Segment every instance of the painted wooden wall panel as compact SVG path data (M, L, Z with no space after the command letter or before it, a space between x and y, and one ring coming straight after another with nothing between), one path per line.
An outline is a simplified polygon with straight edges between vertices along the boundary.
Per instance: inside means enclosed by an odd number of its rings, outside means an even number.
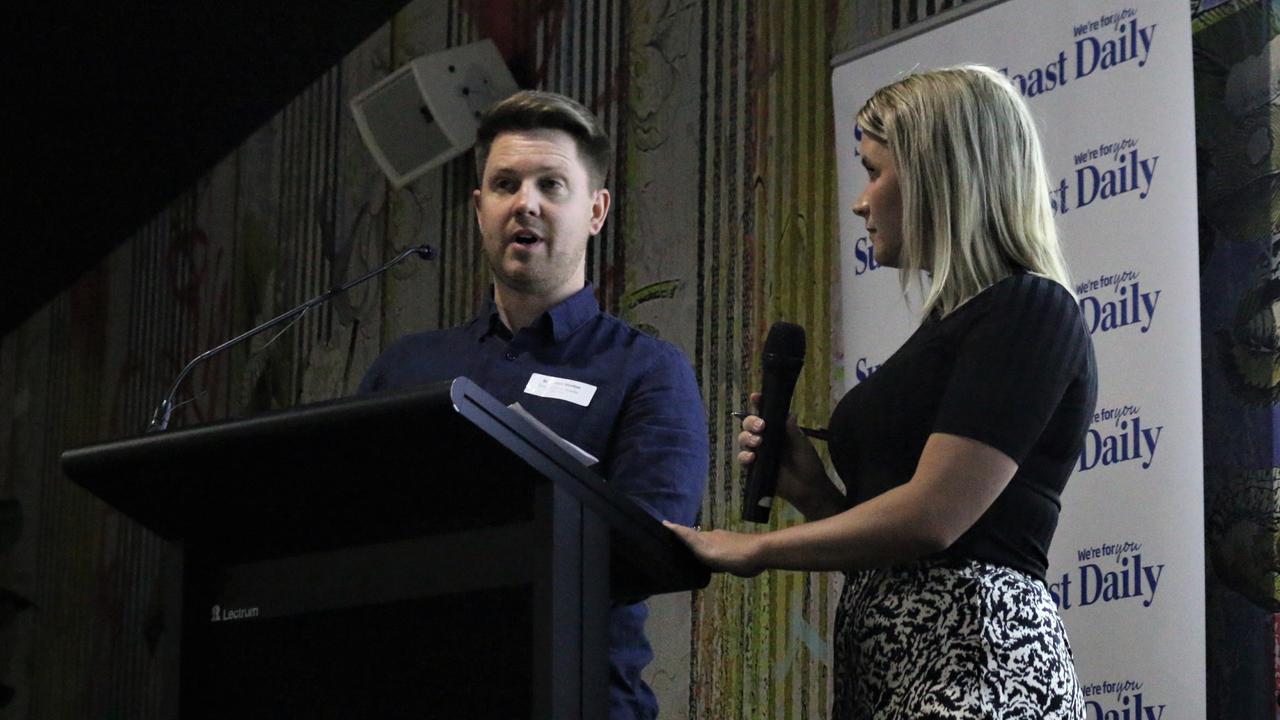
M45 417L42 407L44 376L40 369L47 355L48 309L43 309L6 336L2 347L3 371L0 375L0 404L7 417L0 440L5 445L0 450L5 462L0 468L0 490L6 506L0 551L3 605L0 611L0 635L6 642L0 645L0 683L4 684L13 709L27 717L31 702L29 689L34 681L35 668L33 657L43 618L33 605L41 589L37 578L38 556L37 538L39 517L36 511L42 491L37 464L45 440L41 425Z
M448 327L462 323L472 318L484 299L489 280L476 227L471 192L477 185L470 153L465 153L443 167L440 206L441 281L438 287L440 310L435 327ZM492 20L491 12L508 9L510 3L496 3L501 7L483 8L481 3L463 3L454 1L446 21L447 47L467 44L479 38L476 22ZM523 32L533 34L532 17L523 13L518 16Z
M285 231L286 123L283 111L253 134L236 154L237 180L234 214L236 223L235 277L232 315L235 331L243 331L262 323L291 307L280 256ZM288 407L293 396L292 343L273 341L279 332L270 332L255 337L228 352L232 376L231 414L242 415L271 408Z
M625 234L625 270L615 270L615 280L625 289L614 310L630 323L681 347L689 358L695 358L698 319L698 221L701 204L699 126L701 115L698 84L701 11L694 3L630 3L626 9L627 38L624 105L619 108L618 124L625 128L625 138L616 144L621 157L611 222ZM693 596L687 592L652 598L646 631L656 655L644 676L661 702L663 718L689 718L692 651Z
M113 670L93 669L103 677L102 684L120 694L116 699L94 699L92 707L111 717L170 717L176 711L180 558L174 548L122 517L86 493L68 484L68 488L91 502L88 521L101 523L97 576L84 588L96 611L90 627L79 629L91 638L107 627L111 629L98 652L109 656L101 664ZM100 305L104 323L100 402L79 404L73 411L97 419L97 428L69 445L80 445L106 438L139 434L172 377L158 378L155 384L140 383L143 357L156 348L133 346L145 311L134 303L135 251L125 246L112 253L94 275L102 285L91 302ZM211 398L225 402L225 387L213 388ZM230 276L229 261L219 271L224 281ZM224 231L213 236L225 244L230 238ZM214 306L196 298L196 309ZM63 678L63 682L85 682L84 678Z
M68 523L40 542L57 546L69 527L77 528L69 536L90 542L61 545L58 558L41 569L63 577L62 589L82 588L81 592L59 592L57 611L71 615L64 627L69 643L87 643L87 662L73 686L86 689L86 708L98 708L117 717L152 714L165 700L156 655L159 631L147 623L157 612L150 589L159 578L159 541L75 486L58 482L57 458L52 454L47 461L46 492L39 509L45 523ZM60 448L89 444L111 429L102 420L109 417L112 372L106 354L106 340L109 335L111 284L106 265L87 275L67 293L59 324L64 330L53 335L64 345L53 352L68 359L66 367L51 367L50 402L58 407L57 416L62 426ZM197 320L189 326L195 331L203 302L194 293L181 297L186 302L179 309ZM177 280L190 283L192 265L179 263ZM123 419L134 423L124 432L137 431L144 421L141 417Z
M36 626L27 668L33 692L27 709L35 716L52 709L51 715L85 710L91 706L95 688L89 683L95 657L89 642L92 610L87 591L93 587L93 571L98 550L94 541L101 525L85 512L90 498L70 486L53 481L53 460L63 439L63 383L66 358L59 351L66 334L65 295L52 301L19 330L20 355L19 376L29 399L15 422L19 427L17 468L33 491L24 501L27 525L23 530L34 538L35 574L31 595ZM56 662L75 683L55 688L59 678L38 670Z
M335 119L333 106L337 99L335 83L336 70L331 70L284 110L282 141L281 223L276 265L281 292L278 311L283 311L319 294L330 285L331 261L323 253L323 226L332 224L332 175L335 170L333 140ZM299 317L294 330L281 336L277 343L285 346L289 368L285 406L294 405L302 396L315 400L307 383L314 353L321 352L330 336L335 309L331 302Z
M327 119L318 148L324 158L316 168L316 194L324 201L314 209L317 245L307 253L315 267L316 294L360 275L381 264L385 230L384 218L374 215L373 207L385 201L384 181L355 130L345 99L383 77L376 69L380 61L385 61L385 32L380 32L347 57L343 64L325 77L325 93L317 99L317 112L325 112ZM364 371L378 353L383 299L378 284L358 287L334 299L316 315L312 328L315 341L304 362L301 402L311 402L354 393Z
M442 310L441 282L446 266L442 251L449 239L443 235L444 207L444 172L428 173L400 191L394 191L385 183L379 183L381 195L371 206L371 213L386 230L382 255L389 258L404 248L426 242L440 253L432 262L411 261L380 282L384 306L379 348L406 334L439 328ZM370 57L370 75L383 76L414 58L448 48L450 18L454 11L453 2L415 3L408 4L395 18L381 40L376 60Z
M335 259L335 281L344 282L375 268L391 255L385 252L387 226L385 214L386 181L362 142L346 101L355 93L373 84L386 75L389 30L384 27L364 42L344 60L339 70L339 88L333 110L337 124L337 156L334 224L326 230L325 248ZM381 344L383 317L383 285L376 280L352 290L337 308L337 324L340 329L330 341L333 369L325 397L349 394L355 391L364 371L373 360Z
M171 253L175 259L174 272L178 279L172 294L186 315L190 330L183 349L190 352L179 359L182 364L237 333L231 317L234 260L237 240L235 214L225 210L236 206L238 165L236 158L232 156L221 161L197 185L181 227L173 239ZM192 423L228 416L230 391L229 358L220 357L196 367L187 383L185 395L193 399L183 416Z
M804 421L822 425L830 408L830 293L836 236L831 141L826 32L835 9L824 2L793 5L718 3L706 5L704 34L705 204L701 345L704 380L713 428L712 481L704 515L714 527L740 528L741 475L734 462L736 425L727 414L745 406L747 393L759 387L759 357L768 328L776 319L799 323L808 329L810 352L793 407ZM693 668L697 717L809 717L826 712L829 690L829 641L833 576L796 573L768 573L747 581L718 577L695 609L699 652ZM773 528L796 523L799 516L784 503L775 514Z
M740 512L741 478L733 463L733 422L728 413L743 408L751 347L740 339L752 330L755 305L749 301L741 275L749 242L744 234L742 193L749 187L740 155L747 142L739 125L748 57L742 44L753 5L719 2L703 4L697 81L701 91L699 196L698 341L695 358L708 411L711 438L711 466L707 498L703 508L703 525L715 528L734 528ZM751 588L762 580L744 581L716 575L708 589L696 596L694 609L695 647L691 717L744 717L759 689L754 676L760 670L760 647L753 640L752 628L769 627L764 610L755 608Z
M120 437L138 432L150 418L151 408L147 407L140 383L141 359L132 349L132 334L134 330L134 319L139 310L134 304L134 254L131 245L122 245L111 252L101 266L106 287L104 305L107 322L105 354L103 358L105 387L102 405L98 409L101 414L101 431L99 437ZM152 400L157 403L165 389L157 387L152 390L158 394Z

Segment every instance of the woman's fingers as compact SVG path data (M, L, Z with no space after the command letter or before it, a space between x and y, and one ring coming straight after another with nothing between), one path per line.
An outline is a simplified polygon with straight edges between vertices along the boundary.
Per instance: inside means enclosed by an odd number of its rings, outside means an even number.
M663 519L662 524L672 531L687 544L691 544L696 536L697 531L692 528L677 524Z
M741 450L737 457L739 464L745 466L753 462L756 454L750 449L758 448L762 440L761 432L764 428L764 420L758 416L753 414L744 417L741 424L742 430L738 436L738 443ZM755 392L749 394L749 403L754 412L758 412L759 405L761 398L761 393Z
M726 571L744 577L749 577L759 574L763 568L758 567L752 559L755 538L750 535L719 530L714 530L703 532L696 528L690 528L663 520L663 524L677 535L704 564L716 571Z

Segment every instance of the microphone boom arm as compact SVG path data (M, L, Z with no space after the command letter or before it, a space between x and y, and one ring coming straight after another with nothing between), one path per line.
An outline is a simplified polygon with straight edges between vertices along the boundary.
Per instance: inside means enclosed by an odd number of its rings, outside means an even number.
M419 245L407 249L391 260L359 277L326 291L295 307L223 343L196 356L181 370L165 398L157 408L147 428L147 433L166 430L174 407L173 402L182 382L196 366L217 354L250 338L304 313L313 307L326 302L349 289L385 272L411 255L417 255L426 260L432 259L436 252L428 245Z

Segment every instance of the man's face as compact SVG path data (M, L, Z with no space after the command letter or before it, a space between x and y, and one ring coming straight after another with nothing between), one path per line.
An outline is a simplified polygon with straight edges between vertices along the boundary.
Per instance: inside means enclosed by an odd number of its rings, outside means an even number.
M497 283L522 294L563 298L585 285L585 256L588 239L600 231L607 215L610 199L607 189L592 189L588 171L579 157L576 143L567 132L551 129L501 132L492 142L480 186L473 195L484 250Z

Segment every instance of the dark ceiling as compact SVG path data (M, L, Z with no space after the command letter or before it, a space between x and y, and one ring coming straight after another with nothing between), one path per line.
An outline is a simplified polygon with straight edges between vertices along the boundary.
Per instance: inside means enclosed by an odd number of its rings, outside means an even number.
M0 335L6 334L89 269L393 15L408 0L380 0L289 2L238 0L154 3L89 3L78 0L68 3L23 2L8 13L3 74L11 148L4 161L3 246L0 257Z

